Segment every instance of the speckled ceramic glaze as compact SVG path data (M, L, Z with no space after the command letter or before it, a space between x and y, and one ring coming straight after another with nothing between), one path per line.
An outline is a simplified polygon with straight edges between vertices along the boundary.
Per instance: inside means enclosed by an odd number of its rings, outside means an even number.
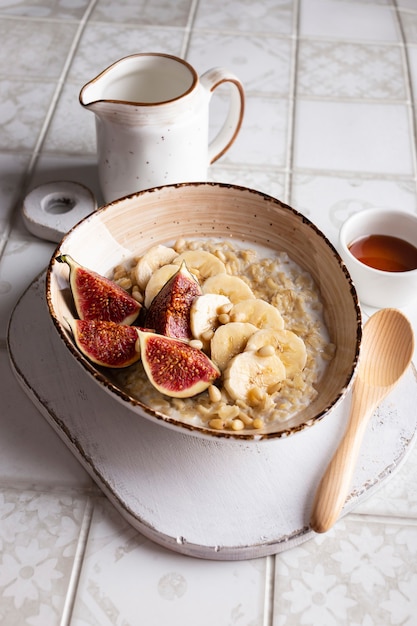
M47 300L51 316L64 342L75 357L99 384L138 414L172 427L221 438L253 439L279 437L293 433L313 424L324 416L344 397L354 374L359 353L361 334L361 316L356 293L349 275L338 254L323 234L304 216L274 198L246 188L212 183L188 183L157 188L126 197L103 207L77 225L62 241L50 263L47 274ZM130 397L79 353L68 330L65 320L72 316L72 301L68 287L68 267L55 261L58 254L69 254L81 264L106 276L114 266L144 252L153 245L173 241L180 237L197 238L225 238L264 246L272 250L287 252L292 259L310 272L320 290L325 309L325 320L332 340L336 346L336 353L320 383L318 396L309 406L284 423L266 427L261 431L241 431L233 434L191 426L158 413Z
M241 126L244 109L244 93L242 84L236 76L223 67L216 67L206 72L200 77L190 64L179 58L164 54L153 53L132 55L119 60L83 87L80 94L80 103L96 115L97 146L100 184L105 201L109 202L130 193L160 185L189 181L207 180L207 166L215 161L231 146ZM225 83L230 84L229 111L223 125L209 145L209 105L214 89Z

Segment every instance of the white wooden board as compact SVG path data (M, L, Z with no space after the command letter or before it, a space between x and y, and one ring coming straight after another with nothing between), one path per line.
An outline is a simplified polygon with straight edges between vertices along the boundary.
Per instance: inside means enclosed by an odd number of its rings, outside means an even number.
M299 544L313 536L308 523L315 488L342 434L349 409L350 396L329 415L312 428L285 439L260 442L207 439L172 430L143 418L132 412L99 387L88 373L73 359L56 332L46 307L43 275L32 283L15 308L9 326L8 345L12 367L24 389L50 424L125 518L144 535L158 543L177 552L206 559L231 560L254 558L276 553ZM410 368L398 386L376 412L371 421L359 459L345 513L383 484L404 461L415 440L417 424L417 384L414 370Z

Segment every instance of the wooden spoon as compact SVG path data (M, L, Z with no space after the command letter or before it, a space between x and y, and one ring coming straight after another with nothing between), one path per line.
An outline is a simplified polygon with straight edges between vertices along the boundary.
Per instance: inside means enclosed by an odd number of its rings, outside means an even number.
M348 424L344 435L322 478L316 493L312 511L310 524L312 529L319 533L327 531L336 521L345 503L361 445L368 422L375 409L394 387L409 366L414 350L414 339L412 327L407 319L399 310L388 308L379 311L372 316L364 326L360 356L356 376L352 388L352 400Z

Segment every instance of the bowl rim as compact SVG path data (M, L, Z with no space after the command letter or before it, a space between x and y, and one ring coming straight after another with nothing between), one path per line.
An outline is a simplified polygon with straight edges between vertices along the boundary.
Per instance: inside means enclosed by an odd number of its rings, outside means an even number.
M87 371L104 389L119 401L140 409L152 420L181 432L201 437L215 438L220 440L251 441L269 441L288 437L311 427L322 419L338 406L352 384L356 374L362 337L362 314L356 289L347 267L339 252L325 234L306 216L289 205L276 198L261 191L235 184L218 182L202 181L204 182L187 182L170 184L143 190L127 195L102 205L89 215L83 218L66 233L56 247L46 269L45 290L47 307L55 328L77 363ZM115 207L119 204L134 198L138 198L160 191L186 187L207 187L227 189L253 194L272 204L289 211L310 228L322 239L332 252L349 286L356 317L356 334L353 360L345 381L333 399L319 413L295 426L275 431L245 431L217 430L183 421L151 408L119 387L107 376L84 356L68 338L62 324L55 313L51 292L52 275L63 245L68 237L84 223L92 219L97 215ZM132 413L140 417L138 412L133 409Z

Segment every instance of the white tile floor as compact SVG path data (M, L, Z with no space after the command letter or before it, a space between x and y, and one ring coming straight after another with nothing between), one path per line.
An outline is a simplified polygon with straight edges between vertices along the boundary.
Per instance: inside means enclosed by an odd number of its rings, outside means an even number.
M244 81L247 105L243 128L233 148L210 169L210 179L254 187L290 203L316 223L334 243L344 218L371 205L417 211L416 122L414 95L417 91L417 0L241 0L153 0L26 0L0 0L0 37L3 53L0 59L0 497L0 623L9 626L121 626L152 625L340 626L414 626L417 622L417 450L412 450L401 470L329 532L275 556L239 562L202 561L172 553L142 537L115 511L24 393L11 371L7 348L7 323L18 298L47 264L55 245L30 236L21 219L21 203L28 190L46 181L68 179L87 184L101 201L96 172L94 118L78 104L78 94L83 84L116 59L138 51L162 51L186 57L200 73L217 64L226 66ZM213 103L212 133L221 117L222 97ZM417 328L417 304L404 310Z

